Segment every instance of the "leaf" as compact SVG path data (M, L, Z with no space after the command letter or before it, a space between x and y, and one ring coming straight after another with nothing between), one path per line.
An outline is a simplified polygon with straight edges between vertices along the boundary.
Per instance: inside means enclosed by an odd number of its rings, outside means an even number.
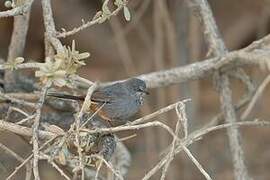
M130 21L131 19L131 15L129 10L127 6L124 6L123 10L125 19L127 20L125 21Z
M57 70L59 71L55 71L53 74L54 76L59 77L65 77L66 73L66 71L64 70Z
M17 65L23 63L24 62L24 58L22 57L17 57L15 60L15 64Z
M106 17L110 15L111 13L110 8L109 10L108 4L109 0L106 0L103 5L102 7L103 15L107 16Z
M71 50L72 52L75 51L75 40L72 40L72 49Z
M120 6L124 3L123 2L122 0L115 0L114 4L119 7Z
M89 57L90 55L90 53L86 52L78 54L79 55L78 59L85 59Z

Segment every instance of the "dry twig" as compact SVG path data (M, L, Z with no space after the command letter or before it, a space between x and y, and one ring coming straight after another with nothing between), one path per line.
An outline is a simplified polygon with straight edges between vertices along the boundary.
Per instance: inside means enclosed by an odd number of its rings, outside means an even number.
M40 179L39 174L38 166L39 156L39 144L38 131L40 122L41 114L41 110L45 101L46 95L48 90L51 85L51 82L49 82L43 87L42 91L42 95L39 100L36 106L36 115L34 121L34 123L32 127L33 131L32 142L33 140L33 172L35 180L39 180Z
M227 55L228 51L221 37L213 16L212 12L208 3L207 0L193 0L192 2L197 6L200 16L202 19L202 23L204 27L204 33L209 47L209 51L208 53L212 54L217 57ZM246 179L244 180L252 179L248 174L247 168L244 162L244 153L242 147L240 143L240 134L237 128L231 127L227 131L229 139L230 148L232 153L233 159L234 171L234 175L236 179L241 180ZM232 93L230 88L230 84L228 76L226 73L216 72L213 77L216 78L216 83L218 90L220 94L220 100L222 108L226 122L234 123L238 121L237 120L235 110L232 101Z

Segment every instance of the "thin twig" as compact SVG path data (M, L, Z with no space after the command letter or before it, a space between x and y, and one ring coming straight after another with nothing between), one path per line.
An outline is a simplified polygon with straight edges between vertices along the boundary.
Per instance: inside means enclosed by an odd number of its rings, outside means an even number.
M188 156L200 171L204 176L207 180L212 180L212 179L208 173L206 172L202 166L192 154L188 148L184 146L183 145L183 149Z
M33 158L33 153L27 157L20 165L16 167L14 171L5 179L8 180L9 180L18 172L21 167L23 167L26 163L30 163L27 161L31 160L32 156ZM44 143L39 149L40 150L42 149L56 138L58 136L55 136L53 137ZM32 173L32 168L31 171ZM32 167L32 164L31 165Z
M30 115L21 109L14 107L10 107L11 112L12 111L14 111L18 112L27 117L31 116Z
M60 40L55 37L56 33L54 20L52 10L51 4L51 0L43 0L41 1L42 5L43 15L44 24L46 32L46 34L45 41L49 41L53 47L54 47L57 52L61 52L63 51L63 47L60 41ZM45 52L49 53L47 51ZM48 55L50 54L46 54Z
M153 119L153 118L158 116L159 115L167 112L173 109L177 106L179 102L172 104L168 106L158 110L153 113L150 114L138 119L133 121L134 122L129 123L129 125L133 125L140 124L146 122L151 119ZM188 101L190 101L190 99L186 99L181 101L184 103Z
M69 180L71 180L67 174L53 161L52 162L51 157L43 153L41 153L41 156L46 159L48 163L52 165L61 175L62 176L66 179Z
M152 122L148 122L143 124L135 125L125 125L116 127L108 128L98 128L91 130L87 129L83 129L81 130L87 132L91 134L99 133L103 132L104 133L111 133L123 131L132 130L136 130L144 128L153 127L158 126L156 127L160 127L166 130L172 137L176 137L176 136L170 127L163 123L161 122L156 121Z
M25 180L31 180L32 176L32 162L30 161L25 165L26 167L26 169Z
M68 36L73 35L83 30L96 24L99 24L101 21L103 17L101 16L96 18L95 18L87 22L82 24L81 26L73 28L72 30L63 32L62 33L58 33L56 37L59 38L64 38ZM107 15L107 19L108 19L112 16L113 16L117 15L119 11L123 9L123 7L127 4L124 4L118 7L113 11L109 14Z
M96 171L95 178L95 180L98 180L99 173L101 168L103 164L103 161L100 161Z
M22 15L28 12L29 12L30 9L33 2L33 0L27 0L29 1L24 1L24 4L20 6L14 8L10 10L0 12L0 18L9 17L15 16Z
M28 156L20 165L16 167L14 171L6 178L6 180L10 180L18 171L21 167L23 167L27 162L28 164L29 159L30 161L33 156L33 154L29 156Z
M82 118L84 113L88 112L91 104L91 98L92 94L96 89L98 86L97 82L96 84L95 82L88 90L87 94L84 101L80 111L78 114L78 115L75 120L76 131L76 135L75 137L78 154L79 155L80 169L82 173L81 178L83 180L85 179L84 165L83 160L82 148L80 146L80 139L79 141L80 135L81 120Z
M170 152L168 154L168 158L166 163L163 168L161 178L159 179L164 180L170 164L174 157L175 146L177 141L176 137L175 139L174 137L172 143L170 150ZM177 113L178 119L177 117L177 122L175 128L175 135L178 136L179 136L180 128L181 128L180 124L181 126L182 117L180 113L183 113L179 111L178 106L186 106L180 102L175 108Z
M104 107L105 103L103 103L90 117L84 122L83 123L80 127L81 128L85 127L86 124L93 119L94 116Z
M19 135L30 137L34 136L33 135L32 129L24 126L18 125L14 123L3 121L5 120L0 120L0 129L9 131ZM39 138L45 139L44 138L48 139L56 136L57 134L47 131L39 130L38 132Z
M33 115L29 116L15 123L18 125L20 125L30 120L34 119L36 115Z
M24 63L16 65L15 69L30 69L35 68L39 68L45 63L40 63L34 62L32 63ZM0 70L7 70L10 68L4 64L0 64Z
M33 131L33 135L32 139L33 143L33 172L35 180L39 180L40 179L39 174L38 168L39 154L39 148L38 131L40 122L41 114L41 110L45 101L46 95L48 90L51 85L51 82L47 82L47 84L43 87L42 92L42 94L36 106L36 115L34 121L34 123L32 127Z
M124 141L131 139L138 136L136 135L138 134L132 134L132 135L120 138L119 141L123 142Z
M17 160L21 162L25 161L24 160L21 156L16 153L3 144L1 142L0 144L0 148L4 150L4 152L5 152L13 157Z
M32 108L35 108L36 107L34 103L29 102L15 98L12 97L1 92L0 93L0 97L8 100L12 102L16 103L20 105L28 106Z
M244 122L228 123L215 126L214 127L204 128L197 130L190 134L187 139L182 140L178 143L175 151L175 155L182 151L182 150L184 146L187 147L199 140L203 138L202 137L214 131L215 131L231 127L236 127L251 126L255 126L270 127L270 122L266 121L246 121ZM148 180L149 179L157 172L162 168L167 161L168 157L168 155L167 155L159 161L142 179L144 180Z
M204 34L209 47L209 51L208 54L213 55L218 57L228 54L228 51L220 35L218 28L214 19L213 14L207 0L192 0L199 12L199 14L202 19L202 24L204 27ZM248 180L253 179L249 176L247 168L244 162L245 157L244 156L244 152L240 143L240 134L237 128L233 127L227 129L227 133L228 135L230 148L232 155L234 170L234 177L238 180L244 180L242 179ZM232 101L232 92L230 88L230 82L227 74L216 71L214 75L216 86L220 94L220 100L225 119L228 122L233 123L237 122L237 119L234 107Z
M241 116L241 120L243 120L247 118L247 117L250 113L252 109L255 105L258 99L262 94L267 85L269 84L270 80L270 75L268 75L263 81L260 85L256 91L249 104L248 105L248 106L242 114Z
M120 173L113 168L113 166L102 157L97 155L93 155L93 157L95 157L99 159L100 161L104 162L104 163L113 173L113 174L121 180L125 180L124 179Z

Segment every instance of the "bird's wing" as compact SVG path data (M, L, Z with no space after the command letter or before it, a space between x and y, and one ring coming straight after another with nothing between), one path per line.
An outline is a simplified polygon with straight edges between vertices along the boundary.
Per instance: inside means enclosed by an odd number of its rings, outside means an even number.
M126 92L122 85L119 83L118 83L98 89L94 91L91 97L91 100L95 102L105 103L109 103L113 102L122 97L125 96Z

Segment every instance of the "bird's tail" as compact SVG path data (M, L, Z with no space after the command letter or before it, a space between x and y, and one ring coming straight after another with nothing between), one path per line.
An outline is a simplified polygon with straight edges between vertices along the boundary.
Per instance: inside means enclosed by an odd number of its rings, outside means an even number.
M58 98L67 99L76 100L80 101L84 101L85 97L86 96L76 96L62 93L50 92L46 95L49 96Z

